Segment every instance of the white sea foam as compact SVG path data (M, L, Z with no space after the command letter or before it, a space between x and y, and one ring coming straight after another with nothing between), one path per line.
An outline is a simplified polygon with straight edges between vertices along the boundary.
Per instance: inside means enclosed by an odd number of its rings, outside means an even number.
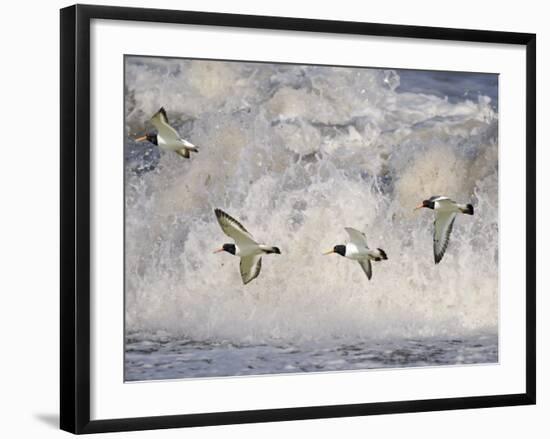
M129 135L144 129L150 116L162 105L181 134L201 149L190 161L166 152L151 172L136 173L128 163L126 175L126 319L128 332L164 331L197 340L225 340L245 342L279 339L295 342L333 338L345 339L440 336L497 330L498 317L498 117L488 97L454 102L424 93L399 93L399 72L371 69L358 69L135 58L126 59L126 120ZM261 276L244 287L239 276L238 259L228 254L212 254L223 242L232 242L220 229L212 210L217 206L240 220L257 239L280 247L282 254L264 256ZM413 207L427 197L441 193L475 206L475 216L458 216L447 252L439 266L434 264L432 246L433 211L413 212ZM321 252L347 240L344 226L364 230L371 246L384 248L390 260L373 264L373 279L369 283L358 264L335 255L322 257ZM127 149L139 149L128 136Z

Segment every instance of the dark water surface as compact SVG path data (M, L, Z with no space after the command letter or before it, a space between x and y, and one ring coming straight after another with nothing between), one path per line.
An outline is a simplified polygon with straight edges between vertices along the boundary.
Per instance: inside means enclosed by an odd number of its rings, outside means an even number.
M478 96L485 96L489 97L494 108L498 108L498 75L485 73L473 73L430 71L402 70L398 70L398 74L400 79L400 83L396 90L398 92L404 92L419 93L437 96L441 98L448 98L451 103L455 103L469 99L470 100L477 101Z
M126 381L137 381L201 377L254 375L284 373L317 372L386 368L490 363L498 363L498 339L496 335L482 335L458 339L416 339L388 341L365 341L354 343L333 344L332 346L300 346L288 344L237 345L229 342L194 342L189 340L173 339L162 335L150 336L148 340L129 339L126 346Z

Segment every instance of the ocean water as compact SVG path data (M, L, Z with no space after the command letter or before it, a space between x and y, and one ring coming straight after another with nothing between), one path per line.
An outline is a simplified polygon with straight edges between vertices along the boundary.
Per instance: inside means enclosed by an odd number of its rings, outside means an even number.
M126 380L144 380L486 363L498 362L498 77L494 75L151 58L127 56L125 86L126 140L125 151L125 270ZM243 286L235 256L211 253L230 239L222 233L212 209L221 208L241 221L257 239L279 247L283 255L265 255L260 277ZM475 206L475 215L457 217L448 250L440 264L434 265L432 246L432 211L412 211L421 200L440 193ZM131 139L151 129L148 118L163 105L180 134L201 149L190 161ZM372 281L368 281L358 264L335 255L322 257L321 252L347 241L344 226L364 230L370 246L383 248L390 259L374 264Z
M434 337L411 339L359 340L353 341L336 339L329 343L292 344L285 341L265 343L242 344L226 341L195 341L179 337L174 338L162 332L145 337L129 335L126 346L125 377L126 381L142 381L188 377L215 377L291 373L343 371L388 368L494 363L498 361L498 338L493 334L441 339Z

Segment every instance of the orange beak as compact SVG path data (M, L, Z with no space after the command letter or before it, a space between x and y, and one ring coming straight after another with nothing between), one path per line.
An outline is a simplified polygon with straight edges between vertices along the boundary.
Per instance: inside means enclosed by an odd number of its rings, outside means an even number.
M213 252L215 254L221 252L225 251L223 250L225 249L221 248L216 250Z
M421 204L417 206L416 206L414 210L415 211L419 209L425 207L423 206L425 205Z
M328 251L323 253L323 255L328 255L336 252L333 251L335 250L330 250Z
M135 139L135 141L137 141L138 142L147 140L147 136L145 135L146 136L142 136Z

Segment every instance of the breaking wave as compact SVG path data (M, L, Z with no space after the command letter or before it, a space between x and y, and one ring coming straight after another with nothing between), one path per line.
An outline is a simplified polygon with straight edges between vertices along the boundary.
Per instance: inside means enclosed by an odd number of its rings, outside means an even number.
M126 59L126 181L125 185L126 275L125 307L127 332L135 334L165 331L176 337L239 342L285 341L439 336L496 331L498 326L498 115L492 99L481 93L474 98L449 99L422 91L411 92L401 89L399 71L388 70L130 57ZM212 210L218 206L240 220L257 239L278 246L283 254L264 256L261 275L245 287L239 278L238 259L228 254L211 254L223 242L231 242L220 229ZM475 205L475 216L458 216L447 252L441 264L434 265L432 247L432 211L413 212L414 205L437 193ZM184 138L199 146L200 152L189 160L132 141L133 135L149 127L148 118L163 105L170 120ZM321 256L322 251L347 241L344 226L364 230L371 247L383 247L390 259L373 265L373 279L369 282L357 263L337 256Z

